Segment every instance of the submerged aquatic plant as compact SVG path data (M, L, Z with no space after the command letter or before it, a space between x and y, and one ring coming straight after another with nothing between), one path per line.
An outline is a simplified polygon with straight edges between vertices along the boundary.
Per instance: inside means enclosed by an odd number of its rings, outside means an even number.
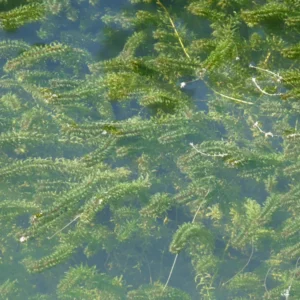
M19 269L13 273L1 272L0 296L6 299L74 299L197 299L277 299L282 296L290 300L300 294L298 261L300 256L299 231L299 134L298 124L299 102L299 3L295 1L256 3L241 1L148 1L131 0L124 8L104 10L105 4L99 1L32 1L13 4L1 0L1 29L10 32L23 28L37 33L37 45L28 39L1 39L0 48L2 67L0 106L1 261L2 270ZM41 273L40 282L33 284L34 273ZM105 28L99 32L99 23Z

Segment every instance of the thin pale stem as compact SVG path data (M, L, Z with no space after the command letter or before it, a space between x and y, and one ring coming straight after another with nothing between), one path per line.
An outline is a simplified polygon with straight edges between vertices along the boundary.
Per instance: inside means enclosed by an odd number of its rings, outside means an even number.
M78 219L81 215L77 215L77 216L62 228L53 234L52 236L46 238L50 239L49 240L51 239L66 228Z
M252 248L250 256L247 262L242 269L238 272L232 277L229 280L222 284L223 286L225 285L231 281L238 275L243 272L246 267L247 267L251 260L254 252L254 248L253 241L252 239Z
M177 37L181 47L182 48L184 53L189 60L190 58L190 57L185 48L181 38L180 37L180 36L172 19L168 11L164 5L158 0L157 3L158 5L162 7L162 8L165 12L168 17L168 18L175 33L176 37Z
M179 254L177 253L175 257L170 271L169 274L168 278L163 289L163 291L165 290L168 285L172 275L177 259ZM197 215L202 205L202 203L200 203L200 205L198 207L197 211L195 213L193 218L191 222L193 224L195 221ZM206 198L210 191L210 189L206 194L204 198Z

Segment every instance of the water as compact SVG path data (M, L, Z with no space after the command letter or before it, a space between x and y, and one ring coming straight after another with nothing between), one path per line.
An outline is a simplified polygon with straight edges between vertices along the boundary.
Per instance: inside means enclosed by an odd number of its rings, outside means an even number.
M0 270L0 299L258 299L298 299L300 294L298 262L299 252L298 183L298 85L299 81L297 3L289 3L293 8L271 4L189 2L181 1L144 3L137 1L57 1L1 1L1 26L0 61L2 70L0 104L0 223L1 227Z

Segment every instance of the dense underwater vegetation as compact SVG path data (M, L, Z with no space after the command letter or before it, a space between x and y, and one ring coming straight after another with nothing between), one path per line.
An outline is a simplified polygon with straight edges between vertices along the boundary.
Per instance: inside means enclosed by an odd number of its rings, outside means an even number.
M300 124L300 1L192 0L143 0L119 1L81 0L1 0L0 5L0 24L1 32L0 53L2 73L0 80L0 187L0 299L113 299L145 300L194 299L300 299L300 238Z

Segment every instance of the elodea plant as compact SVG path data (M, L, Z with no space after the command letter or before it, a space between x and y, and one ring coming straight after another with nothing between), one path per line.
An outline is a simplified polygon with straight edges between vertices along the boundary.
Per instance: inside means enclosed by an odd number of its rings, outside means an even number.
M2 73L0 80L0 237L0 299L127 299L131 300L186 299L298 299L300 294L300 243L299 239L300 219L300 132L298 123L300 108L300 1L294 0L252 2L241 0L216 1L196 0L183 1L133 0L123 3L92 0L32 0L13 2L2 0L0 4L0 53Z

